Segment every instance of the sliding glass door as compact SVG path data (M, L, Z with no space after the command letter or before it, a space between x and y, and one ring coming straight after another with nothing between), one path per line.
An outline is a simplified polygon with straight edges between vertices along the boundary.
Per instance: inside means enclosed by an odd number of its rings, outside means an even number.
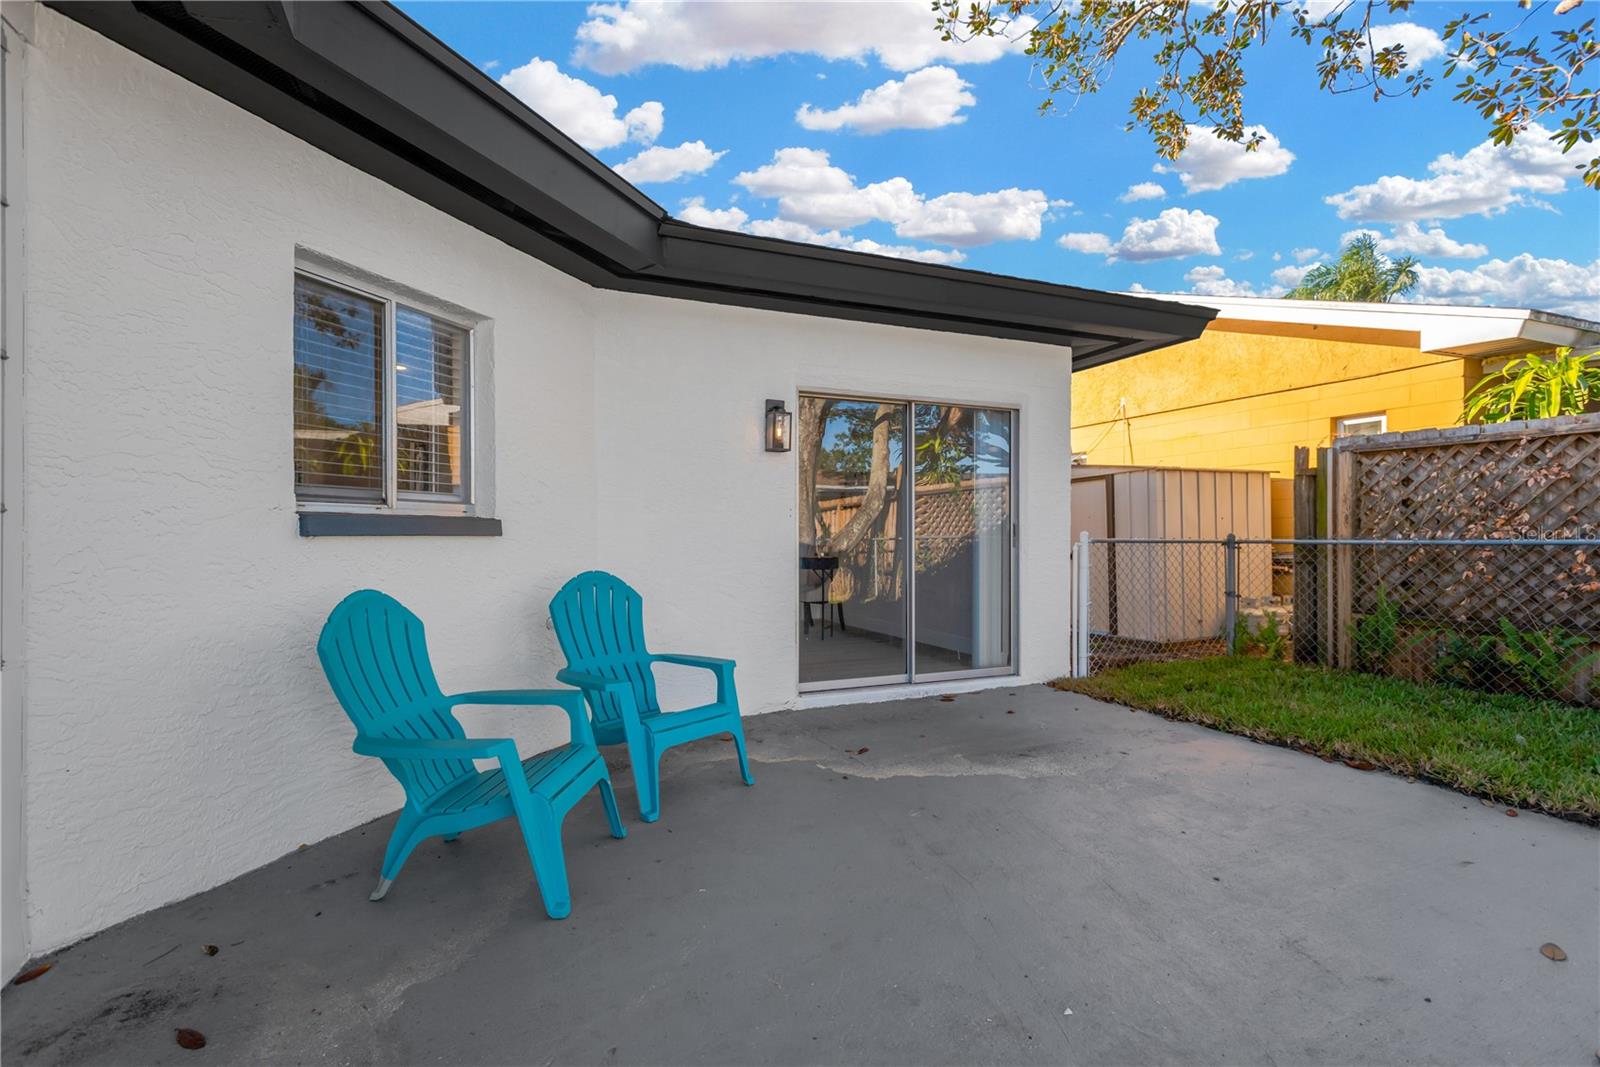
M1005 668L1012 666L1013 624L1012 413L1004 410L948 405L915 404L915 477L913 518L916 570L914 608L917 676Z
M797 574L801 689L819 689L1012 672L1015 668L1014 413L1006 409L859 398L802 396L799 406L799 557Z
M798 408L801 482L799 547L800 679L803 686L841 684L887 684L908 679L904 517L906 416L905 404L837 398L803 397Z

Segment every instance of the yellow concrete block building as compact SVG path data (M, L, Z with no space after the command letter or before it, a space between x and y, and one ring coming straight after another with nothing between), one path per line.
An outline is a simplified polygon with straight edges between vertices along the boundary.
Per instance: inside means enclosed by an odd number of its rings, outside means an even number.
M1273 476L1273 536L1292 535L1290 483L1296 446L1325 447L1335 436L1446 427L1457 423L1465 395L1485 371L1506 358L1565 345L1588 348L1600 345L1600 323L1536 310L1173 295L1171 299L1218 308L1218 316L1197 340L1073 374L1072 446L1076 463L1269 471Z

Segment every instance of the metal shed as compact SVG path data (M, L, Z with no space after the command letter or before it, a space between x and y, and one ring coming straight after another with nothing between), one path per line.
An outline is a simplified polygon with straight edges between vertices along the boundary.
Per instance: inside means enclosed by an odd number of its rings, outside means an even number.
M1137 467L1077 466L1072 471L1072 516L1074 537L1083 532L1110 543L1091 552L1091 567L1105 571L1092 579L1091 619L1095 632L1131 640L1165 644L1214 639L1224 628L1224 553L1220 542L1231 533L1242 539L1271 538L1271 474L1263 471ZM1239 593L1245 599L1268 597L1272 591L1271 545L1243 545L1239 552Z

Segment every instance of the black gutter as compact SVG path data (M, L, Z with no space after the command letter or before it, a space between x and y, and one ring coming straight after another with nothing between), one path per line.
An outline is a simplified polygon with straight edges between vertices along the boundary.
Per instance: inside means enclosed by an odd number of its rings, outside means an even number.
M49 6L342 160L595 287L716 303L1071 346L1076 370L1197 337L1215 310L697 227L670 218L662 208L388 3L303 3L292 0L127 2L46 0Z

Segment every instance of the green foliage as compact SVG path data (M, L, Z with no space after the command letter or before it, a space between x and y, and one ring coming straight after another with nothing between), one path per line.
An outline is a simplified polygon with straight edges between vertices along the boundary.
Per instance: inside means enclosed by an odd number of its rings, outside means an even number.
M1365 671L1383 671L1397 644L1399 615L1398 606L1390 600L1384 587L1380 586L1377 591L1374 610L1357 621L1353 636L1353 648L1357 669Z
M1274 33L1285 32L1313 50L1320 88L1331 93L1370 93L1373 99L1417 96L1433 88L1433 79L1398 41L1380 47L1373 37L1374 19L1406 12L1415 0L1359 0L1315 6L1278 0L932 0L935 24L947 41L989 36L1024 37L1046 91L1040 110L1051 111L1062 96L1074 98L1101 91L1122 58L1127 69L1145 69L1144 56L1122 56L1145 43L1154 68L1132 94L1127 129L1145 129L1162 159L1177 159L1193 130L1209 125L1217 138L1256 149L1262 140L1259 128L1246 124L1245 94L1251 50L1266 44ZM1594 21L1566 17L1579 6L1572 0L1521 5L1475 0L1480 12L1468 12L1445 26L1446 78L1455 79L1455 100L1477 111L1490 124L1489 139L1505 145L1535 125L1560 120L1550 138L1567 154L1600 136L1600 95L1584 77L1586 65L1600 59ZM1600 155L1575 165L1586 183L1600 189Z
M1275 660L1285 659L1288 649L1288 635L1280 628L1279 615L1268 615L1256 633L1255 638L1262 652L1268 659Z
M1444 634L1435 663L1435 677L1442 682L1480 690L1519 692L1536 698L1556 699L1565 691L1577 673L1599 657L1600 653L1580 657L1579 653L1590 645L1592 639L1556 628L1541 630L1521 630L1508 620L1500 620L1498 633L1479 635Z
M1600 822L1600 715L1594 710L1513 694L1493 694L1248 657L1220 657L1204 660L1145 662L1055 683L1056 687L1330 757L1366 761L1401 774L1427 779L1474 794L1591 822Z
M1232 647L1234 655L1256 654L1272 660L1285 659L1289 645L1289 636L1281 627L1279 616L1270 613L1262 616L1260 622L1252 629L1248 617L1241 615L1236 621Z
M1394 261L1378 252L1375 238L1370 234L1361 234L1344 247L1336 264L1317 264L1307 272L1298 286L1284 296L1288 299L1388 302L1409 292L1418 283L1417 260L1409 255Z
M1501 637L1498 648L1499 656L1522 691L1532 696L1548 698L1556 697L1567 685L1582 664L1574 661L1575 653L1589 645L1589 639L1558 629L1522 631L1503 618L1500 623Z
M1513 360L1500 370L1484 377L1466 396L1460 422L1494 423L1583 413L1600 401L1600 365L1594 352L1575 355L1570 347L1562 347L1549 357L1530 353Z
M1435 664L1435 677L1441 682L1481 691L1497 691L1500 687L1501 666L1496 639L1492 636L1473 636L1446 632L1441 643Z

